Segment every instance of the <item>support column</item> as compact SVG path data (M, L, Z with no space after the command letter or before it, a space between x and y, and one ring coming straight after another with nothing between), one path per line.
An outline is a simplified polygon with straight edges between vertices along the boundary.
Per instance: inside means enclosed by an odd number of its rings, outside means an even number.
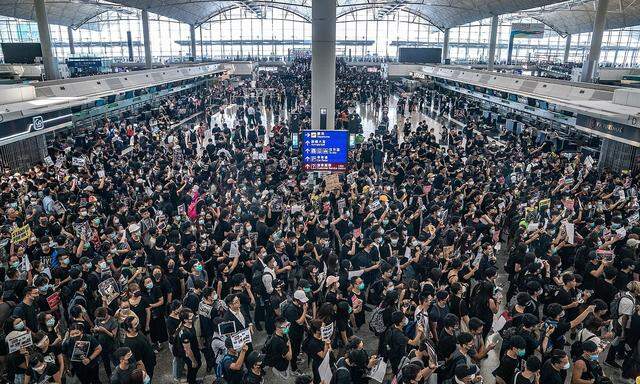
M312 2L312 100L312 129L327 129L331 130L335 128L335 94L336 40L336 2L327 0L323 1L317 0Z
M492 17L491 28L489 47L488 57L487 64L487 68L489 71L493 71L494 67L496 48L497 42L498 16L496 15Z
M42 56L46 79L51 80L59 79L59 74L56 61L53 56L51 40L49 26L45 4L45 0L35 0L35 11L42 53L43 57Z
M71 27L67 27L68 37L69 46L70 52L71 55L75 55L75 50L73 34L73 30Z
M150 41L149 26L149 16L147 10L142 10L142 17L143 41L145 53L145 66L148 70L152 68L151 43Z
M196 44L195 27L194 25L190 25L190 51L191 61L195 61L196 59Z
M608 8L609 0L598 0L594 24L589 53L587 57L587 61L583 63L581 77L581 82L591 82L593 78L594 73L597 69L601 50L602 40L604 30L606 21L606 15Z
M572 35L570 34L568 34L565 39L565 47L563 61L564 64L568 63L571 45L571 41Z
M442 63L444 64L448 64L446 59L449 59L449 46L450 28L446 28L444 31L443 45L442 52Z
M134 58L133 47L132 36L131 31L127 31L127 42L128 56L129 62L133 62Z

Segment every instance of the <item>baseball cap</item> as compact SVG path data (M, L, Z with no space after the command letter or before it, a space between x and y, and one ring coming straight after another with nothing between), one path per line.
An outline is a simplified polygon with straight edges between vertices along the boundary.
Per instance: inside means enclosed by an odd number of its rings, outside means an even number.
M294 299L295 299L303 303L309 302L308 301L308 299L304 291L299 289L300 290L296 290L294 294Z

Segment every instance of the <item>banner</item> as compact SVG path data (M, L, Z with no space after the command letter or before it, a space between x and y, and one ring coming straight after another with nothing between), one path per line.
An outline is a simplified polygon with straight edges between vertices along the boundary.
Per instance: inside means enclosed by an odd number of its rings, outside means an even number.
M13 230L12 229L11 236L11 242L15 244L18 243L28 240L31 236L31 232L29 224L24 226L20 227Z

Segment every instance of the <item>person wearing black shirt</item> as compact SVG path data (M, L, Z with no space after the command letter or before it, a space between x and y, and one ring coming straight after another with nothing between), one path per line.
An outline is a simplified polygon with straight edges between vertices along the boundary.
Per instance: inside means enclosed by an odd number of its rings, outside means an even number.
M252 351L247 357L246 361L247 371L243 379L244 384L260 384L264 382L265 370L263 362L263 357L258 351Z
M314 384L320 384L321 380L320 381L319 367L325 356L325 355L331 351L331 344L329 340L322 341L321 335L322 321L318 319L311 321L309 334L303 343L305 352L311 362L311 366L313 374L313 380Z
M415 336L412 340L404 334L402 330L406 323L405 321L406 317L403 312L397 311L391 314L391 318L392 325L387 331L384 340L385 344L387 347L387 357L390 361L393 373L397 375L400 362L403 356L407 355L407 348L409 345L414 346L418 346L424 333L424 329L422 324L417 324Z
M597 282L594 288L594 298L600 299L607 303L612 303L618 291L615 285L615 280L618 274L617 268L610 266L605 266L603 273L600 277L596 279Z
M25 295L23 301L19 304L13 309L13 316L18 317L24 320L26 327L32 332L37 332L39 328L37 318L36 307L35 303L37 302L39 295L39 289L33 286L30 286L25 289Z
M538 382L537 377L539 373L540 369L541 363L540 359L535 356L531 356L525 360L525 366L524 370L516 373L514 380L513 379L514 384L530 384Z
M110 377L110 384L126 384L130 383L131 377L132 372L136 369L136 361L130 348L126 347L120 347L115 351L114 356L117 359L118 363L115 368L112 375Z
M570 367L569 357L565 351L557 349L551 352L549 358L544 363L540 371L540 378L538 382L546 384L564 384L566 380L567 371Z
M276 319L276 327L274 333L265 343L264 351L265 353L265 365L272 367L274 373L284 379L287 379L287 369L292 356L292 350L290 341L287 335L290 331L290 323L285 319L283 317Z
M152 346L147 337L140 332L138 330L140 324L139 320L133 317L129 317L124 320L123 326L126 332L126 335L122 345L130 348L136 360L140 361L144 364L145 370L150 377L153 377L153 375L156 363L156 357Z
M519 336L515 335L510 338L509 343L509 349L504 354L500 361L499 366L492 372L495 376L497 384L502 384L513 383L516 371L520 369L520 359L526 354L526 342Z
M292 349L291 366L292 371L298 372L297 359L303 339L309 300L303 290L299 289L294 294L293 301L285 306L283 309L283 317L290 323L289 334Z
M84 333L84 325L81 323L73 323L69 329L67 338L63 341L62 348L64 353L71 362L71 366L74 372L82 384L93 384L100 383L99 374L99 367L97 358L101 354L102 348L97 340L91 336ZM74 350L81 350L75 346L88 343L88 348L79 356L74 355Z
M215 367L215 356L211 344L213 337L213 333L216 328L213 320L216 316L215 303L214 297L215 291L210 287L204 288L202 293L203 297L199 307L198 314L200 322L200 334L203 339L203 349L202 351L205 358L208 373L212 371Z
M181 325L177 332L175 347L177 348L178 355L182 357L187 367L187 382L190 384L196 384L196 378L198 370L201 365L201 359L198 341L193 324L195 317L194 313L189 308L185 308L181 310L179 317L181 321Z
M439 360L447 360L450 356L456 349L456 329L459 329L459 321L457 316L453 314L447 314L443 320L444 324L444 328L443 329L438 337L438 343L436 348Z

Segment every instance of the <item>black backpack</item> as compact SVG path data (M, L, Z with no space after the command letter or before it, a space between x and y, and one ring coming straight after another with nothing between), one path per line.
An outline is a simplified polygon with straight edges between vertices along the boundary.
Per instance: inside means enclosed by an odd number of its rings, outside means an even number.
M253 274L252 276L252 280L251 284L253 293L254 293L261 296L267 294L265 285L264 284L263 279L262 279L265 274L264 270L262 270L256 269Z

